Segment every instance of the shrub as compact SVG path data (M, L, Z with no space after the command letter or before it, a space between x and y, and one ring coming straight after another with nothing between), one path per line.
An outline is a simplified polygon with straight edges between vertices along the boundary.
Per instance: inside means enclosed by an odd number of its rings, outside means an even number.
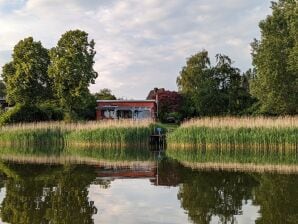
M63 120L63 111L56 103L52 102L47 102L43 103L38 106L42 112L43 111L47 116L47 120L56 121Z
M47 113L46 113L42 110L36 106L32 105L25 105L17 104L12 108L0 115L0 125L12 123L23 122L45 121L49 119Z

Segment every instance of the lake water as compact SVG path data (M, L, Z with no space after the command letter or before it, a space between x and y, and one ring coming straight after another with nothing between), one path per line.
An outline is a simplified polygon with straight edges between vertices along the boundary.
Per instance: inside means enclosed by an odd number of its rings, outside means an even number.
M292 156L280 157L273 161L270 156L271 164L276 164L264 170L266 160L262 159L260 163L260 169L256 163L254 168L245 165L237 154L237 161L224 155L224 162L214 155L203 163L201 157L197 160L180 160L169 155L137 150L89 150L85 151L67 150L62 151L56 150L53 155L24 149L15 151L9 156L8 151L2 150L0 166L0 211L1 223L28 223L32 224L53 223L57 224L76 223L80 224L89 223L232 223L289 223L298 224L298 186L297 161ZM225 166L230 160L236 166ZM250 159L255 161L251 155Z

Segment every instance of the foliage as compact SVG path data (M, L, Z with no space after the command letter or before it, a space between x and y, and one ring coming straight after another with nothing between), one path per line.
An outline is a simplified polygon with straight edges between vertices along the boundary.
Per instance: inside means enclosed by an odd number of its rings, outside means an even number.
M149 100L153 100L158 99L158 117L162 122L166 122L170 119L173 119L178 122L180 121L182 117L181 112L182 103L183 99L181 94L175 91L170 91L162 89L155 89L153 90L152 90L147 98Z
M0 125L12 123L25 122L44 121L48 120L48 115L43 111L39 108L33 105L27 105L17 104L12 108L7 111L0 116Z
M95 120L96 114L96 99L94 95L89 93L86 93L82 102L81 107L78 107L75 112L75 116L77 116L77 119L82 120ZM71 115L69 121L70 121L74 118ZM63 118L66 120L68 120L64 118L66 117Z
M113 92L109 89L106 88L102 89L97 93L94 94L94 95L97 101L98 100L116 100L116 96L111 93Z
M15 45L12 56L12 61L8 63L3 66L3 72L2 76L6 85L7 91L7 101L11 104L15 103L28 104L34 104L50 97L51 95L51 81L47 75L47 71L50 61L47 48L46 50L42 45L41 42L35 42L31 36L20 41Z
M177 84L181 93L185 96L185 108L188 116L193 116L200 115L204 116L209 115L232 114L239 114L249 106L250 106L250 96L246 85L247 81L247 76L242 77L238 68L233 67L231 59L227 56L219 54L216 55L216 66L211 66L207 51L204 50L190 57L187 61L186 66L183 67L179 77L177 79Z
M46 102L38 105L29 105L17 104L12 108L0 114L0 125L16 123L23 122L27 122L48 121L55 121L62 120L63 118L63 111L54 103L50 102Z
M63 120L63 111L61 107L59 107L58 103L55 101L46 101L44 102L39 104L38 107L40 110L44 112L47 116L47 120L52 121L56 121Z
M54 81L54 91L60 102L61 107L71 116L75 116L77 110L83 109L86 104L85 99L90 95L88 88L90 83L94 83L98 74L93 70L95 52L94 47L95 44L93 40L88 41L88 35L86 32L79 30L71 30L62 35L56 47L50 51L51 64L48 71L49 75Z
M0 98L1 98L5 97L6 93L6 87L3 81L1 79L0 81Z
M251 93L260 101L261 105L260 109L262 113L275 115L278 114L298 114L298 69L297 65L298 57L298 3L294 0L280 0L277 2L272 2L272 15L268 16L265 20L261 21L259 25L261 32L261 40L256 40L251 44L253 50L252 54L253 60L253 64L256 70L256 76L252 82Z

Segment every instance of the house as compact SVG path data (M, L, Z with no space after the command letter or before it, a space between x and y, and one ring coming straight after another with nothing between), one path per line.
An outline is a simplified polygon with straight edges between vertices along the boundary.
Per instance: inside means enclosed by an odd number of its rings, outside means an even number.
M157 104L156 100L97 100L96 116L97 120L108 119L156 119L157 117Z

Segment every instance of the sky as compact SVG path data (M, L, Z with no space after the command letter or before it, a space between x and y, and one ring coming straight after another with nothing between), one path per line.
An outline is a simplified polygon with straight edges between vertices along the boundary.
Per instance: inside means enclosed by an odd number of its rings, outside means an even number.
M234 65L244 71L251 67L250 43L256 38L260 38L260 32L258 26L259 21L271 13L269 0L121 0L0 0L0 63L1 67L10 60L14 45L20 40L30 36L36 41L41 41L44 47L51 48L55 46L62 34L69 30L80 29L85 31L89 34L89 38L95 41L96 54L94 68L99 74L95 84L90 86L91 92L96 92L103 88L109 88L118 98L135 99L142 99L146 97L149 91L155 87L173 90L177 90L176 80L187 59L192 55L204 49L208 51L212 62L217 53L226 54L234 61Z

